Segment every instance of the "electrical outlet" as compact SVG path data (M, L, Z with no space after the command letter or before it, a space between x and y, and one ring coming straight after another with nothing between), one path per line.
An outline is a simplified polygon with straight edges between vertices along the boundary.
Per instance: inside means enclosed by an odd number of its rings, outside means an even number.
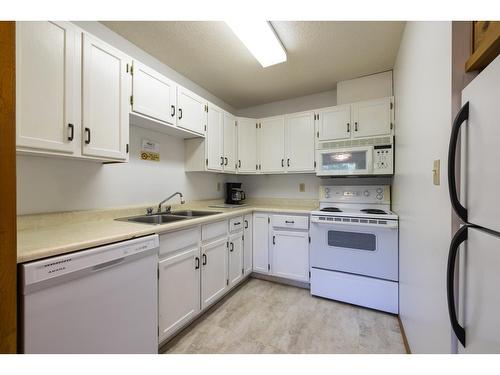
M217 182L217 191L221 191L221 183L219 182Z
M299 186L299 192L305 192L305 183L300 183Z

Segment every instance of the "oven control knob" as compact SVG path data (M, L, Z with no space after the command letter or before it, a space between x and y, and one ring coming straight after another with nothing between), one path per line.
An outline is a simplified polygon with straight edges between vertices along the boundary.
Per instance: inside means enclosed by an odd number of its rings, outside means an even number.
M381 200L383 197L383 195L381 194L377 194L376 198L379 200Z
M325 188L325 193L328 194L330 190L329 188Z
M377 190L376 190L378 194L382 194L383 193L383 189L381 188L377 188Z
M364 196L368 197L370 194L371 193L367 190L364 191Z

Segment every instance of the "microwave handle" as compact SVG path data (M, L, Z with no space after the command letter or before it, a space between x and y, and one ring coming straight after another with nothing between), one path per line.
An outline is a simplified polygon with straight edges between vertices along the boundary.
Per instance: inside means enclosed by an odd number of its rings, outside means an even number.
M374 150L373 146L369 146L368 150L367 151L367 173L369 174L373 172L373 158Z

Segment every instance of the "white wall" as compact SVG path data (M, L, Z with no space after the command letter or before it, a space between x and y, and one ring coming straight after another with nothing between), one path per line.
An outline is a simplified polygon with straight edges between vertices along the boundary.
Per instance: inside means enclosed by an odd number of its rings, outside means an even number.
M285 100L277 101L256 106L237 110L236 114L243 117L260 118L279 115L316 109L324 107L335 106L336 104L337 93L336 89L328 91L294 98Z
M157 203L170 194L177 191L183 192L187 200L218 198L223 197L223 184L225 176L220 174L184 172L184 142L179 139L133 126L130 129L130 163L114 164L103 164L95 162L33 156L17 156L17 209L19 214L95 209L123 206L146 205ZM139 159L142 137L157 141L161 144L160 162L143 161ZM221 182L221 191L217 191L217 182Z
M393 96L393 71L387 71L361 77L354 79L337 82L337 104L344 104L386 97Z
M451 124L451 22L407 22L394 69L396 129L396 147L395 174L393 182L393 208L400 216L400 314L412 353L449 353L452 349L452 339L447 310L445 280L448 247L451 237L451 211L446 180L447 149ZM432 182L433 159L441 159L441 186L434 186Z

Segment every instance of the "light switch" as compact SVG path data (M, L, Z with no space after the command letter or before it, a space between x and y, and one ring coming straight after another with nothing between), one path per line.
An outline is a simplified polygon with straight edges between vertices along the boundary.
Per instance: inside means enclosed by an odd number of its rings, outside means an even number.
M433 184L437 186L441 185L440 184L440 159L436 160L434 160L433 165L433 171L432 169L433 175Z
M299 186L299 192L305 192L305 183L300 183Z

